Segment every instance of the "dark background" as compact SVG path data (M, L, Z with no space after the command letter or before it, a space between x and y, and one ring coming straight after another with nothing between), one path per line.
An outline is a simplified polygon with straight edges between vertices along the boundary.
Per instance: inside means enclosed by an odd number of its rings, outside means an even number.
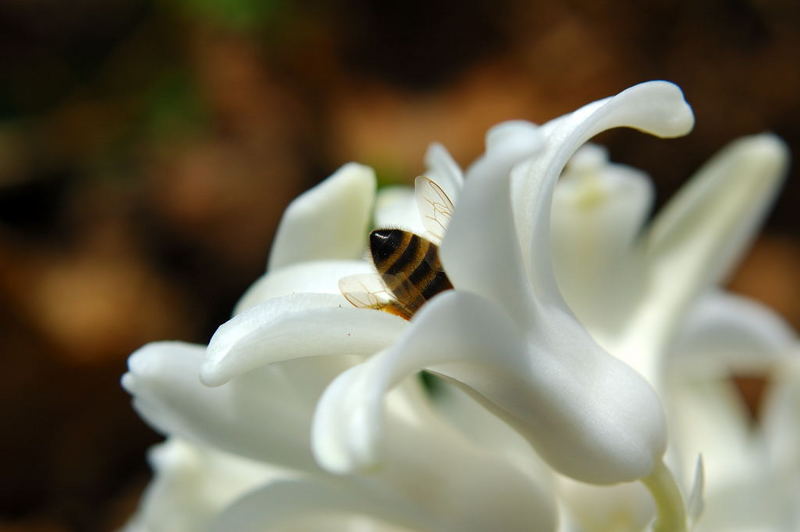
M445 143L460 163L466 164L481 151L485 128L507 118L524 118L541 122L644 80L662 78L679 83L697 114L697 129L685 139L661 141L623 130L603 135L615 159L647 169L655 177L661 203L713 152L738 136L771 130L786 138L797 160L800 134L800 4L795 1L597 2L456 1L124 0L4 0L0 5L0 337L2 341L0 531L111 531L125 519L148 478L143 452L159 438L138 420L118 382L129 353L146 342L165 338L205 342L249 283L263 271L271 236L286 202L350 159L374 165L383 183L408 182L421 171L424 149L432 139ZM765 231L732 283L735 289L767 302L800 328L798 202L800 191L794 169Z

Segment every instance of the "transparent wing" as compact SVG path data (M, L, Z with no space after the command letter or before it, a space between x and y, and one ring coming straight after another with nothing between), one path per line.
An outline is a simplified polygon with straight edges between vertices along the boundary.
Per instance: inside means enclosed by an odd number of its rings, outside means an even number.
M354 306L358 308L375 309L391 313L409 319L413 313L395 298L386 286L379 273L364 273L345 277L339 280L339 288L343 296Z
M365 273L352 275L340 279L338 285L342 294L350 303L359 308L371 308L376 309L395 300L388 290L379 274L375 273Z
M443 238L454 209L453 203L441 187L433 180L425 176L418 176L415 181L415 192L418 206L423 224L430 236L432 236L435 243L440 243Z

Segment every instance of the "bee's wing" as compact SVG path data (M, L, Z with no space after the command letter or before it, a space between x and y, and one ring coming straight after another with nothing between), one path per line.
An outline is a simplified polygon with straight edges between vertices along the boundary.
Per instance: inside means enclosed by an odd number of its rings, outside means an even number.
M338 283L341 293L354 307L381 310L409 319L412 313L392 295L379 273L365 273L352 275L342 278Z
M380 308L381 304L388 303L394 299L387 289L379 274L375 273L362 273L348 276L340 279L338 285L342 294L350 303L359 308Z
M454 206L452 202L445 192L436 182L425 176L418 176L415 181L415 192L419 209L423 224L430 235L439 243L443 238L451 217L454 210Z

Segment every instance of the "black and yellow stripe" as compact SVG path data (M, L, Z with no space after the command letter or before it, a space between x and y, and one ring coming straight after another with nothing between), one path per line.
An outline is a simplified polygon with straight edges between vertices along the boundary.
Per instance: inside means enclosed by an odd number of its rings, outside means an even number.
M425 302L444 290L451 289L452 286L444 271L438 256L438 247L430 241L410 232L397 229L380 229L372 232L370 236L370 248L374 263L386 286L401 306L405 308L408 314L413 315Z

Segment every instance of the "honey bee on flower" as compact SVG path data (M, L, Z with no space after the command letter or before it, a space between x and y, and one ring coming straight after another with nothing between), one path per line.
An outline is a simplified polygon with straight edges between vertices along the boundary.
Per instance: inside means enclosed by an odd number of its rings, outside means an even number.
M428 301L439 293L453 288L441 264L437 244L412 232L400 229L376 229L369 234L369 250L377 275L363 274L345 277L339 283L339 287L346 299L356 307L382 310L409 319ZM421 198L425 226L435 230L430 233L440 242L454 208L453 203L439 185L429 178L422 176L416 179L417 195Z

